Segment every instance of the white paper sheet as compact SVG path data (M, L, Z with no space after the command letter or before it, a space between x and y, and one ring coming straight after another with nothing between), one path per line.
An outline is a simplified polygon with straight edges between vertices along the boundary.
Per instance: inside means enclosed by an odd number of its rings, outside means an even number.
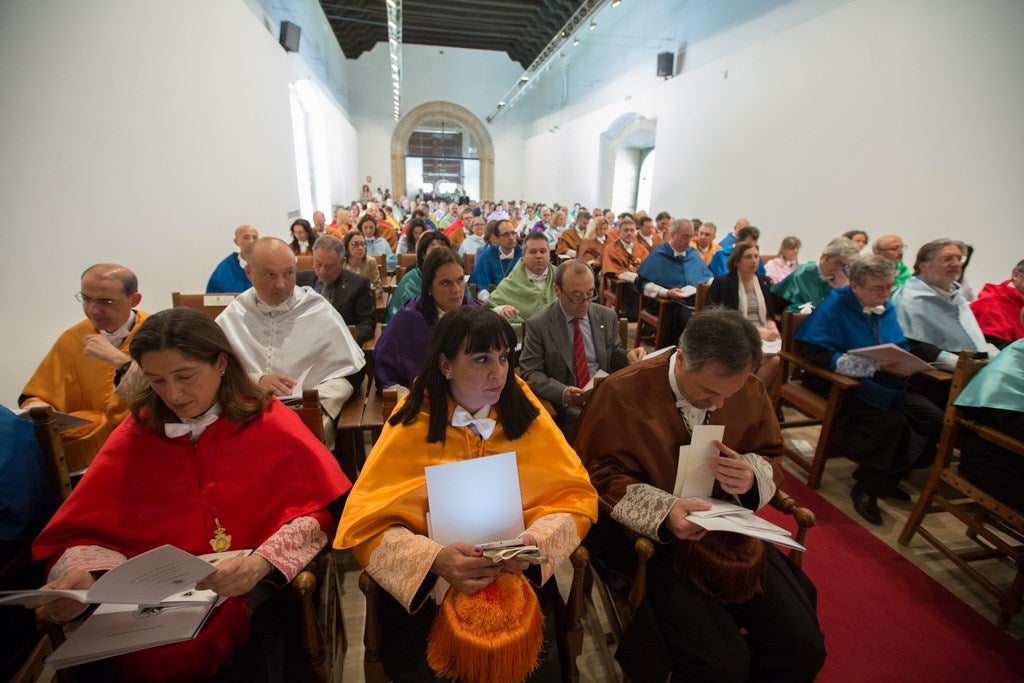
M693 430L690 445L680 447L676 479L673 494L681 498L710 497L713 488L714 479L709 467L709 459L720 452L711 442L724 438L724 425L698 425Z

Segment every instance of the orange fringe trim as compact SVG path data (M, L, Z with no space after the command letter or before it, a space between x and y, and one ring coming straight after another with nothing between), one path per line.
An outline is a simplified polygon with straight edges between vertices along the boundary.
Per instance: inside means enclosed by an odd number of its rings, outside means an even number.
M438 676L451 678L468 683L501 682L514 683L524 681L537 666L542 640L543 617L536 595L526 579L520 575L502 572L493 583L472 596L450 589L445 597L433 622L427 650L428 663Z
M734 533L721 531L710 531L698 542L685 541L677 544L676 572L688 577L698 589L726 604L739 604L747 601L763 591L761 580L766 558L764 544L758 539Z

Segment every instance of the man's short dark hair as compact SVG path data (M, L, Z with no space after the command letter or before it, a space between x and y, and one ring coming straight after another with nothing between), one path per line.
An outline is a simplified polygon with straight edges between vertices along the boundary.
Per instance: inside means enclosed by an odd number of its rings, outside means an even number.
M740 229L736 236L736 242L748 241L759 242L760 230L754 226L746 226Z
M700 372L709 362L721 365L728 377L755 371L760 367L762 359L762 342L757 329L736 310L719 307L710 307L696 313L690 318L680 338L679 346L682 350L688 372Z
M523 241L524 249L527 243L531 241L542 240L544 241L546 246L548 244L548 240L546 235L542 232L536 232L528 233L525 237Z

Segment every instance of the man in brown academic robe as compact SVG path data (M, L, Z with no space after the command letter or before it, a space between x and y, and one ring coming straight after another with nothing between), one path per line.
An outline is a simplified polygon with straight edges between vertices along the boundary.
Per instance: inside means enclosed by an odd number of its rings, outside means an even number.
M764 591L730 605L704 590L683 570L677 571L675 562L687 553L704 554L688 545L704 542L707 532L685 519L690 511L704 509L701 503L673 496L680 446L690 443L692 425L708 423L726 427L718 455L709 459L717 495L753 510L767 504L775 493L778 474L774 460L783 446L779 428L763 385L751 372L761 361L761 342L756 329L735 311L711 309L694 315L682 335L680 348L626 368L606 379L586 404L573 442L599 494L600 520L587 539L595 565L612 584L631 574L632 545L621 527L654 539L660 545L648 568L648 599L631 623L615 655L629 677L639 680L665 680L667 676L700 680L812 680L824 661L824 645L814 612L815 592L807 577L790 565L774 547L764 544L764 568L759 578Z

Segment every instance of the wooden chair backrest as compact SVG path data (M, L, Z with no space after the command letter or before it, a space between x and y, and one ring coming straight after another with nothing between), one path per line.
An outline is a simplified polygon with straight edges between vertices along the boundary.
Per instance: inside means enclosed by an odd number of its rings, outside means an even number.
M172 306L177 307L185 307L197 310L214 319L229 305L237 295L236 293L183 294L178 292L172 292Z
M51 490L60 502L65 500L71 492L71 486L68 469L65 460L63 443L59 434L56 429L52 406L35 405L30 407L29 414L34 423L35 435L40 447L41 465Z
M404 276L407 270L406 266L400 264L396 267L395 274L395 284L398 285L401 281Z
M407 270L416 265L416 253L404 253L397 255L397 264L399 267L403 267Z
M322 442L324 441L324 434L322 416L319 401L319 393L317 389L305 389L302 395L302 399L301 403L292 404L288 406L296 412L302 421L318 439Z
M313 258L312 254L303 254L301 255L297 255L296 260L296 270L308 270L313 268Z
M783 314L782 325L780 332L782 344L781 348L784 351L800 354L801 346L800 342L794 338L796 332L809 314L797 313L788 311Z
M759 255L763 265L767 265L770 261L777 257L777 254L763 254L763 253Z
M710 289L710 283L698 283L696 286L694 312L700 311L706 307Z
M382 254L375 254L373 256L377 262L378 266L378 270L381 275L382 279L385 279L384 276L387 272L386 261L386 255Z
M969 382L987 363L986 359L973 357L972 352L962 352L953 375L947 407L952 405L959 395Z
M464 273L468 275L472 273L475 261L475 253L466 252L463 256Z
M623 348L628 348L628 327L629 323L628 319L624 317L620 317L618 320L618 329L621 345L622 343Z

